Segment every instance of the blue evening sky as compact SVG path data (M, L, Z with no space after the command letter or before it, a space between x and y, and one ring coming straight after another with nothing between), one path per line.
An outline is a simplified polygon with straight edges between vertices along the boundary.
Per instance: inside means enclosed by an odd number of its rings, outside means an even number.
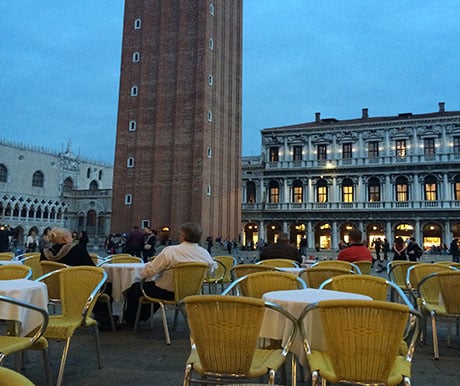
M446 102L446 110L460 110L460 2L456 0L435 1L355 0L244 0L243 33L243 155L259 155L261 151L260 129L312 121L317 111L325 118L347 119L360 117L362 107L368 107L370 116L395 115L402 112L423 113L437 111L439 102ZM5 0L0 2L0 139L59 151L71 139L73 151L89 159L113 162L114 154L124 0L119 0Z

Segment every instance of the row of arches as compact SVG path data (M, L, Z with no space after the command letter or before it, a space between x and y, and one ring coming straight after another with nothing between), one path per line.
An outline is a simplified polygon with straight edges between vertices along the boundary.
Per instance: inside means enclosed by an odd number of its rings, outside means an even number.
M57 205L53 204L49 205L50 204L45 205L37 204L31 203L33 204L4 203L0 202L0 217L5 218L12 218L35 219L42 219L59 220L63 219L67 210L66 206L59 203Z

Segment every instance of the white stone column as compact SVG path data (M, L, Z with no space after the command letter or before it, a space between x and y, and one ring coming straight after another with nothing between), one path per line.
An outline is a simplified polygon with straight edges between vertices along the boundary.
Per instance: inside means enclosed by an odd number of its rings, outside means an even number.
M335 221L332 222L331 241L331 249L333 250L337 250L338 248L338 239L339 239L337 222Z

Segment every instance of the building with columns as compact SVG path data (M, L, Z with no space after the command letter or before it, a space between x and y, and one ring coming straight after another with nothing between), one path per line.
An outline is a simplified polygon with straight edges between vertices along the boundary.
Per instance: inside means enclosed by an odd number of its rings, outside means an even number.
M447 111L442 101L436 112L421 114L403 113L395 116L371 117L365 107L360 118L347 120L321 117L317 112L314 121L305 123L262 130L262 153L260 157L243 157L242 176L243 193L242 216L243 245L274 241L280 231L289 232L292 241L298 244L304 238L309 249L338 249L340 241L348 242L349 229L358 228L363 232L365 239L371 247L377 238L390 240L390 245L397 236L405 238L412 236L427 249L450 243L453 238L460 237L460 111Z

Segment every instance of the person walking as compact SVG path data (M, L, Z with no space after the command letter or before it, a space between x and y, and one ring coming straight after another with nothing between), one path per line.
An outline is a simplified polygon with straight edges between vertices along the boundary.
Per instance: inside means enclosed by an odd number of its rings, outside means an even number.
M458 245L458 239L456 238L454 238L451 243L450 246L450 253L452 256L452 261L455 262L459 262L460 252Z

